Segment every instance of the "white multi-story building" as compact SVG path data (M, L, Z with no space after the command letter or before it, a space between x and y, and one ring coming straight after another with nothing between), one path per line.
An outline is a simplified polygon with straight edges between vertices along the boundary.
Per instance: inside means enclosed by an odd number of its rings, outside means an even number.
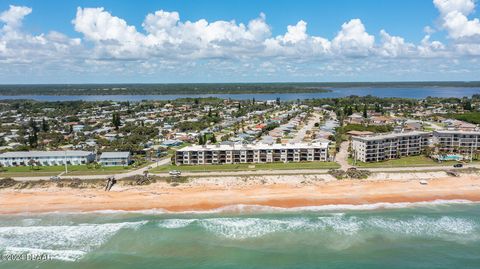
M7 152L0 155L0 164L5 167L12 166L27 166L31 165L40 166L46 166L63 165L67 164L72 165L77 165L86 164L91 162L95 160L95 154L91 152L85 151L18 151L14 152Z
M261 163L284 162L319 161L328 161L328 148L329 142L317 142L315 143L268 144L232 145L208 145L204 146L198 145L186 147L176 151L175 162L177 165L186 164L190 165L203 164L222 164L245 163Z
M441 151L450 152L456 152L466 154L474 154L476 150L480 150L480 131L465 131L455 130L457 131L449 130L442 130L440 131L434 131L433 136L433 142L436 147Z
M352 154L354 159L364 162L376 162L391 159L399 158L403 156L418 155L429 145L429 140L431 133L427 132L413 131L415 132L394 133L373 135L369 136L352 136Z

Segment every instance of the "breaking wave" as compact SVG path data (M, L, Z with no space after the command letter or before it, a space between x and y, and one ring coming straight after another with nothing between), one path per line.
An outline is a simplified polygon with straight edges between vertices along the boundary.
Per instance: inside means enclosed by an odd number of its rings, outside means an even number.
M7 254L19 254L46 255L52 259L68 261L73 261L82 257L91 250L100 246L120 230L123 229L135 229L146 223L146 221L138 222L109 223L105 224L81 224L73 226L24 226L0 227L0 252Z
M274 219L252 218L220 218L198 219L169 219L160 221L158 226L167 229L177 229L184 228L191 225L195 225L218 236L230 239L244 239L260 237L279 232L310 231L328 234L334 234L342 236L355 236L359 234L391 236L425 237L445 239L462 239L475 240L479 239L479 223L467 218L453 217L430 217L418 216L403 218L391 218L374 216L361 218L356 216L345 216L341 214L334 214L334 215L311 218L294 218Z

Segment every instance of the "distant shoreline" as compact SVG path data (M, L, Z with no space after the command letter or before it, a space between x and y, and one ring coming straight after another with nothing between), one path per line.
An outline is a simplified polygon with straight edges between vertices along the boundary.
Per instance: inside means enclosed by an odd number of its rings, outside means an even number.
M368 82L322 83L318 82L294 83L196 83L188 84L184 83L172 84L8 84L0 85L0 96L46 95L57 96L87 96L96 95L100 96L117 95L133 96L138 95L190 95L194 94L198 95L217 94L239 95L244 94L287 94L328 93L336 89L353 89L398 88L480 88L480 81L473 82Z

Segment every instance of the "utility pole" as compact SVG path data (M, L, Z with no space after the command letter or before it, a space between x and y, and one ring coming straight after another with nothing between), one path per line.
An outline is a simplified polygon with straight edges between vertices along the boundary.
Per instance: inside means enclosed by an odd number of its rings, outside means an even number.
M65 174L69 173L68 172L67 161L67 153L65 149L64 154L64 160L65 170Z

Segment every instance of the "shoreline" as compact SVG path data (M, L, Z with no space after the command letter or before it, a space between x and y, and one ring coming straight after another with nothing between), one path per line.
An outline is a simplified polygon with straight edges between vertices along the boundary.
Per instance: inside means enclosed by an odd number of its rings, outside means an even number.
M305 207L325 206L338 207L369 205L384 203L412 203L441 201L463 201L480 202L480 177L477 173L471 174L464 174L459 177L450 177L440 172L434 173L412 173L408 177L404 174L378 174L367 180L336 180L328 175L280 175L255 176L244 178L229 176L213 178L195 178L188 182L174 186L164 181L142 186L115 185L109 193L100 188L38 187L27 189L0 189L0 214L63 212L79 213L101 211L139 211L156 210L170 213L214 211L229 208L264 207L291 209ZM428 179L428 185L419 184L419 179Z

